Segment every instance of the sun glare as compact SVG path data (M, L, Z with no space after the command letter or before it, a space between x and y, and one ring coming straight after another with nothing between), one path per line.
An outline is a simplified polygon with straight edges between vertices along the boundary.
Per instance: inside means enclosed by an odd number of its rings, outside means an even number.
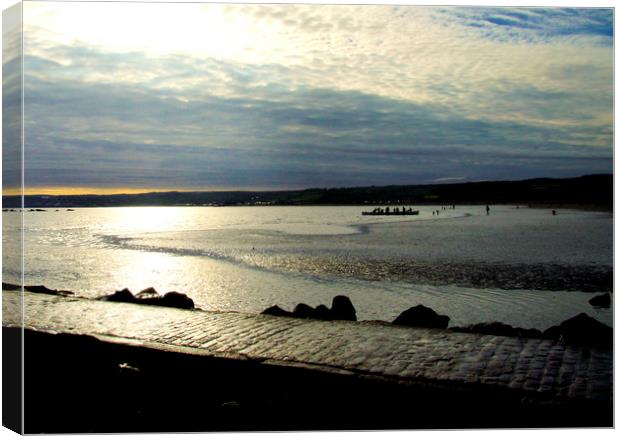
M25 10L25 22L32 32L45 32L45 38L52 42L69 44L77 42L116 52L127 52L138 51L154 55L178 53L199 55L209 57L245 60L251 60L257 53L251 48L256 45L256 38L259 34L263 40L260 47L267 52L269 48L264 45L269 39L276 37L277 32L246 15L228 13L232 5L214 5L163 3L59 3L27 3Z
M112 228L120 229L124 232L133 234L138 233L145 233L161 231L168 231L181 228L184 221L188 219L188 215L183 208L157 207L129 207L127 208L109 208L109 216L108 225Z

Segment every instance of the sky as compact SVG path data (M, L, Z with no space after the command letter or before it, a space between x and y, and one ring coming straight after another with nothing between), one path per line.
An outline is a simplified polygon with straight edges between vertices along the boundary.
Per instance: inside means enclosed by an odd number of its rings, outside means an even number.
M613 13L612 9L407 6L178 4L25 2L24 7L24 76L25 182L28 193L101 193L167 190L260 190L522 179L536 177L566 177L613 172ZM3 66L8 72L11 58L4 57Z

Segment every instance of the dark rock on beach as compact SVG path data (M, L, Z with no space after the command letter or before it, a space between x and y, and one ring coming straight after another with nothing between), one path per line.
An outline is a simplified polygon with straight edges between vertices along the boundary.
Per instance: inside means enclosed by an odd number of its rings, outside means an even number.
M136 299L129 289L125 288L123 290L117 291L113 294L106 296L102 297L101 300L115 302L119 302L134 303Z
M474 333L490 335L515 337L530 338L539 338L542 336L542 332L536 329L527 329L515 327L499 322L493 322L489 323L482 323L461 327L453 327L449 329L456 332L470 333Z
M100 297L101 300L108 301L160 306L184 309L193 309L195 306L193 300L184 294L176 292L169 292L162 296L160 296L154 288L147 288L134 296L127 288L126 288L109 295Z
M264 310L262 314L278 316L289 316L299 318L316 319L329 321L330 320L340 320L357 321L356 311L352 303L348 297L340 295L335 297L332 302L332 307L330 308L322 304L314 308L304 303L299 303L294 309L292 313L285 310L276 305L270 307Z
M292 313L285 310L276 305L275 305L266 309L262 312L260 313L275 316L293 316L293 314Z
M609 293L605 293L605 294L598 295L590 299L589 302L592 306L600 308L609 308L611 305L611 297Z
M73 295L73 291L60 290L56 290L50 289L42 285L35 285L31 286L23 286L26 291L45 294L51 295L55 295L66 296Z
M156 304L163 306L184 309L193 309L195 306L193 300L184 294L172 291L174 292L167 292L163 297L159 298L155 298Z
M159 296L157 292L153 287L149 287L139 292L135 295L135 298L140 299L155 298Z
M326 306L322 304L321 304L314 309L314 318L324 320L330 320L334 319L332 311Z
M598 321L584 313L580 314L563 322L558 326L554 326L548 329L543 332L543 337L547 339L558 340L564 343L608 347L613 346L613 329L610 327Z
M310 306L306 304L302 303L300 303L294 308L293 312L293 316L299 318L314 318L314 309Z
M412 307L401 313L392 323L396 325L444 329L448 326L450 319L448 316L437 314L434 310L419 304L418 306Z
M10 291L19 290L21 289L21 286L13 284L2 282L2 289Z
M340 295L333 298L331 310L333 320L334 319L356 321L357 319L356 315L356 311L351 301L347 296Z
M24 290L30 292L50 295L69 296L75 294L71 291L50 289L45 286L41 285L28 285L24 286ZM21 290L21 286L13 284L2 282L2 290L13 291L17 291Z

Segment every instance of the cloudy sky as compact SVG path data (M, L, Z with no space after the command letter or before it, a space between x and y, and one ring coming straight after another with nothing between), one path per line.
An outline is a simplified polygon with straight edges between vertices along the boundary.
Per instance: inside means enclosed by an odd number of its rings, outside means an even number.
M540 177L564 177L613 171L613 13L611 9L381 6L253 5L26 2L24 8L25 133L26 183L29 192L128 192L162 190L264 189L428 183Z

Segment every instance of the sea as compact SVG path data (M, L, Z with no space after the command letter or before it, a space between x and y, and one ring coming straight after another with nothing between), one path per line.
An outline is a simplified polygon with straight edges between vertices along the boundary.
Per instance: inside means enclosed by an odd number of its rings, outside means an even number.
M513 206L492 206L488 216L484 206L414 206L420 213L415 216L363 216L360 212L377 207L369 206L243 206L221 207L127 207L59 209L3 213L3 282L19 283L23 268L25 284L74 291L78 297L96 298L127 287L134 293L152 286L161 294L172 291L185 293L203 310L259 313L273 304L290 311L299 303L330 305L334 296L345 295L351 299L359 320L391 321L407 308L421 304L450 317L450 327L497 321L517 327L545 329L582 312L613 326L613 309L595 308L588 301L595 295L613 290L613 218L611 213L560 209L554 215L550 209Z

